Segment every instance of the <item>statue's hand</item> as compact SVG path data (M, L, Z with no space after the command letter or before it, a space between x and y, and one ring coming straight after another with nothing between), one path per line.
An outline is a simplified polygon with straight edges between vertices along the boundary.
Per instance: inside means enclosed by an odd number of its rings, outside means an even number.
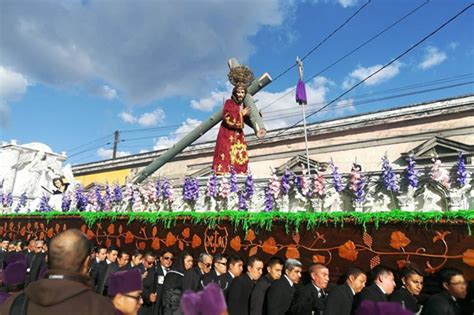
M241 111L242 115L244 116L248 115L249 109L248 107L243 107L243 109Z

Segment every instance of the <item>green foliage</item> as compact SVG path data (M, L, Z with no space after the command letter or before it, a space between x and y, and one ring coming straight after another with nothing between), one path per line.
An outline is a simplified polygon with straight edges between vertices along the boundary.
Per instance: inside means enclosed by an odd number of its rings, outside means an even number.
M167 228L173 227L179 219L194 224L213 226L224 221L228 221L237 229L247 230L251 228L256 230L261 229L271 231L273 224L284 225L287 231L304 227L309 231L321 225L332 226L342 226L346 223L360 224L365 230L368 224L372 224L377 228L382 224L398 223L402 222L407 224L424 225L439 223L448 223L465 224L471 236L471 225L474 221L474 210L451 211L445 212L409 212L397 210L393 210L389 212L375 212L371 213L349 212L301 212L295 213L273 212L263 212L253 213L238 211L204 212L85 212L37 212L22 214L3 214L0 218L11 218L32 217L43 218L49 221L63 217L79 217L90 227L96 222L106 219L114 221L118 219L128 219L128 222L139 221L152 224L162 224Z

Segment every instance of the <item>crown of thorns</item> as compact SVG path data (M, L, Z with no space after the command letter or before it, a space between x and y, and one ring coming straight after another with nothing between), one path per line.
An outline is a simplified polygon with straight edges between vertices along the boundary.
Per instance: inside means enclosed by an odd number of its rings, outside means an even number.
M253 73L248 67L244 66L237 66L239 67L232 68L228 74L228 78L230 82L233 86L239 86L247 88L252 82L254 79L254 75Z

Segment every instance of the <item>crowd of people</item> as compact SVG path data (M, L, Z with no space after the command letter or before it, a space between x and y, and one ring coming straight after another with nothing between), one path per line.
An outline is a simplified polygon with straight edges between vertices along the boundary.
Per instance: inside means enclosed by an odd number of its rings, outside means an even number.
M86 236L77 229L69 229L55 236L48 244L42 240L31 240L27 243L5 240L1 242L0 261L2 286L0 292L0 314L49 314L121 314L166 315L176 314L193 315L203 314L210 315L282 315L286 314L331 315L410 314L449 315L474 314L473 297L462 272L455 268L444 268L438 272L439 292L434 293L424 289L425 274L415 265L409 264L399 272L380 265L367 272L355 267L348 268L340 284L330 284L330 269L324 264L316 263L304 268L300 260L272 257L266 262L256 256L250 256L245 262L240 256L202 253L196 257L183 250L177 257L171 250L163 250L160 254L138 250L128 252L115 247L91 246Z

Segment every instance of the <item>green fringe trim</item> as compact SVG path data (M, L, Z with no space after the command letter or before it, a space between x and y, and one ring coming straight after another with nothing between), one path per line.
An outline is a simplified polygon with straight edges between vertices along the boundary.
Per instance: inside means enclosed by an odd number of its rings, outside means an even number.
M235 230L240 229L247 230L251 228L271 231L273 224L284 225L287 232L293 229L297 230L303 228L310 230L317 228L322 225L326 226L343 227L346 222L362 226L365 232L367 225L374 225L376 229L382 224L399 223L421 225L425 225L426 229L430 225L438 223L443 224L465 224L468 230L469 235L471 235L471 226L474 222L474 210L466 210L442 212L411 212L396 210L388 212L363 213L357 212L300 212L296 213L274 212L263 212L253 213L238 211L200 212L80 212L36 212L21 214L8 214L0 215L0 219L10 219L26 217L33 217L44 219L48 222L54 219L59 219L69 217L79 217L90 227L95 223L105 219L113 221L124 218L128 218L128 223L136 221L152 224L161 224L168 228L173 227L177 221L189 222L191 224L202 224L212 227L224 221L228 221L233 225Z

